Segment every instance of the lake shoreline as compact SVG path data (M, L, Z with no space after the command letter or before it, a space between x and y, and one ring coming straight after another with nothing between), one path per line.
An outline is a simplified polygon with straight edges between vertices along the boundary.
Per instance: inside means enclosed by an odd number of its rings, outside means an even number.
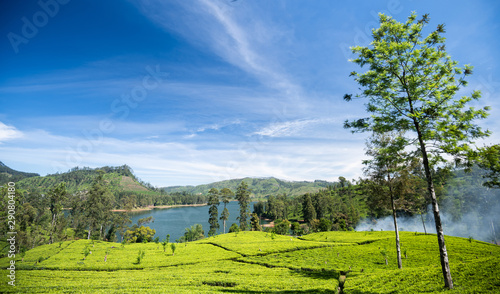
M191 204L171 205L161 205L157 206L151 205L145 207L135 208L131 210L121 209L114 209L111 211L116 212L135 212L150 211L156 209L167 209L171 208L188 207L197 207L209 205L206 203L204 204Z

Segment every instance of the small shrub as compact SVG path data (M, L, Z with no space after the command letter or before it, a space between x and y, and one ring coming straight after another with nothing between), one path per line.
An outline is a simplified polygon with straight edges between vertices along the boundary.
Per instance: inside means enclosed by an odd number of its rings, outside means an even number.
M137 258L136 264L140 264L143 259L144 259L145 255L145 250L141 250L143 249L139 250Z
M89 248L90 247L85 247L84 252L83 250L84 258L83 257L84 261L86 258L91 252Z
M229 229L229 233L235 232L236 233L240 231L240 230L239 226L235 223L233 223Z
M380 250L381 255L383 256L385 260L385 264L388 265L387 255L388 255L387 249L384 247L384 249Z

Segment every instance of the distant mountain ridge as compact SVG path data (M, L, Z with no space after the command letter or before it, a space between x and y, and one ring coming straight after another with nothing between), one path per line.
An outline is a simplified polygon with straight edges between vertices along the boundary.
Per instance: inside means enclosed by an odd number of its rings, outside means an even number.
M308 193L314 193L336 183L319 180L313 182L303 181L287 181L278 179L273 177L267 178L247 178L234 179L221 181L208 184L193 186L172 186L160 188L168 193L177 192L185 192L195 194L202 194L206 195L210 189L215 188L219 190L223 188L228 188L235 192L239 184L243 181L247 183L254 197L263 197L271 195L277 195L285 193L289 196L299 196Z
M271 195L277 195L286 194L289 196L300 196L307 193L314 193L336 183L319 180L313 182L303 181L287 181L278 179L273 177L261 178L250 178L250 177L220 181L208 184L193 186L172 186L160 188L156 188L151 185L140 180L133 174L133 169L126 165L115 167L109 167L107 166L98 168L76 167L64 173L59 173L42 176L36 173L29 173L16 171L8 167L0 161L0 185L4 184L10 181L16 182L16 186L20 188L33 191L44 192L62 182L65 182L69 193L74 193L80 191L85 191L90 188L98 170L105 171L104 179L108 182L110 190L115 193L118 192L126 192L146 194L160 194L161 190L167 193L179 193L200 194L207 195L210 189L215 188L219 190L224 188L228 188L235 192L239 184L243 181L247 183L253 197L265 197Z
M0 185L10 182L17 182L25 178L40 176L39 174L35 173L30 173L18 171L11 168L6 165L2 162L0 160Z

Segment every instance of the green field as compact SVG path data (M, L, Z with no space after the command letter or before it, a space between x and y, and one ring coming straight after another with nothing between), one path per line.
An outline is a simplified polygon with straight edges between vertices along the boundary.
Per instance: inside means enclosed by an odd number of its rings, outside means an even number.
M261 232L241 232L216 236L189 243L176 244L175 255L169 245L164 252L162 244L123 244L84 240L70 241L41 246L27 252L22 262L20 257L16 262L16 288L7 285L7 271L2 269L0 279L0 292L29 293L337 293L341 286L344 293L435 293L439 292L458 293L500 293L500 247L479 241L453 237L446 237L455 288L451 291L444 290L440 268L436 236L402 232L401 237L403 255L403 270L398 270L395 260L394 232L323 232L296 238ZM1 267L5 269L10 261L4 257L0 262ZM140 249L146 253L139 264L137 259ZM380 252L387 250L388 266ZM89 253L84 260L84 252L87 248Z

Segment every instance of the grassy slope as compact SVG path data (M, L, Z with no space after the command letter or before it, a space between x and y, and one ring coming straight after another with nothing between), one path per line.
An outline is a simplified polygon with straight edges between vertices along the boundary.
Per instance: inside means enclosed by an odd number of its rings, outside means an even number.
M27 252L24 261L18 260L16 292L27 293L67 292L76 293L283 293L336 293L341 273L348 273L343 293L434 293L444 291L440 274L439 257L435 235L427 235L404 232L400 236L408 257L403 259L404 270L398 270L395 264L393 232L333 232L312 234L300 239L258 232L243 232L222 235L185 244L178 244L174 256L169 246L165 253L161 244L136 244L124 245L104 242L81 240L41 246ZM500 247L485 243L461 238L447 237L447 243L455 286L454 290L446 293L494 293L500 291ZM6 286L6 270L0 270L0 292L13 289ZM143 261L137 265L137 254L140 249L147 251ZM388 250L389 265L385 265L380 249ZM83 261L84 247L88 248L93 252ZM7 268L8 258L0 260L0 268ZM107 262L103 262L107 251ZM37 262L42 256L44 261Z

